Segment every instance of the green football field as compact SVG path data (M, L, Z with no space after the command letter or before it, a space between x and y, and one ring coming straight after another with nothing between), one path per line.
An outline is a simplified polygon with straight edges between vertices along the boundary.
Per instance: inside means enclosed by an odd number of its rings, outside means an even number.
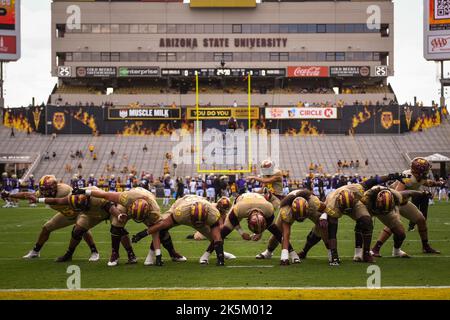
M55 212L44 207L30 208L23 204L21 208L13 209L0 209L0 289L65 289L68 276L67 269L71 264L81 267L81 288L199 288L222 287L365 287L369 276L366 264L352 262L354 239L354 222L346 217L340 220L338 235L339 252L342 260L341 267L328 267L325 248L322 243L316 246L301 264L284 267L279 266L279 247L271 260L259 261L254 256L264 250L269 236L267 231L260 242L248 242L241 240L236 232L232 233L225 243L225 251L235 254L238 259L226 262L226 267L216 267L214 254L210 260L210 265L202 266L197 261L207 246L207 241L186 240L186 236L193 232L189 228L180 226L170 230L177 250L189 259L184 263L173 263L168 257L167 252L163 250L166 264L162 267L147 267L143 265L149 245L149 237L134 246L140 262L136 265L125 265L126 253L121 250L121 264L114 268L107 267L110 249L109 223L103 223L92 230L101 256L101 261L94 263L88 262L89 252L86 244L82 242L75 253L74 260L68 263L55 263L54 259L64 253L67 247L71 231L70 227L53 233L41 252L41 258L29 261L22 258L33 246L42 226ZM430 208L428 223L430 242L436 249L441 250L441 255L422 255L420 239L417 231L409 232L402 249L412 255L411 259L390 258L392 247L392 238L382 249L383 258L378 258L376 262L381 271L381 286L450 286L450 203L437 203ZM307 234L312 226L312 222L295 223L292 235L292 242L297 252L301 249ZM142 230L142 226L131 221L127 227L131 235ZM381 223L375 220L374 242L382 227Z

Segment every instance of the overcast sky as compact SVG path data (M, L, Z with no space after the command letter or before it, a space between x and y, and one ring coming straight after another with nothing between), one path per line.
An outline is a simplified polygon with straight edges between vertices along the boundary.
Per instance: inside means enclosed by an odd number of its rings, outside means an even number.
M51 65L51 55L50 0L22 0L22 57L19 62L7 64L5 68L5 104L12 107L25 106L31 103L31 98L35 97L37 103L46 102L48 97L56 82L50 75ZM435 62L427 62L423 57L422 41L423 37L423 0L395 0L395 77L389 78L400 103L413 101L414 96L428 105L433 100L439 101L438 91L440 87L436 77L438 69Z

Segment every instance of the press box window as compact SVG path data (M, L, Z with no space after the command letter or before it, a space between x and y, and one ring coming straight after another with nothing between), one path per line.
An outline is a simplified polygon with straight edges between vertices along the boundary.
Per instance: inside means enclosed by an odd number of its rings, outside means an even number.
M120 28L119 25L120 24L112 24L110 28L110 32L113 34L115 34L119 33Z
M110 53L106 52L102 52L101 55L101 61L104 62L109 62L110 60Z
M336 52L336 61L345 61L345 53L343 52Z
M126 24L121 24L119 27L119 33L123 34L127 34L130 33L130 25Z
M135 34L139 33L139 25L135 24L131 24L133 25L130 25L130 32L131 34Z
M175 34L176 32L176 26L174 24L171 24L167 25L167 33L170 34Z
M115 52L111 53L111 61L114 62L119 62L120 60L120 54L118 52Z
M317 27L317 32L320 33L326 33L327 31L327 25L323 24L318 24Z
M167 61L170 62L175 62L176 60L176 53L167 53Z
M233 33L242 33L242 25L238 24L236 24L232 26Z
M91 61L101 61L101 54L98 52L92 52L91 57Z
M210 24L206 24L205 26L204 24L204 33L210 34L214 33L214 25Z

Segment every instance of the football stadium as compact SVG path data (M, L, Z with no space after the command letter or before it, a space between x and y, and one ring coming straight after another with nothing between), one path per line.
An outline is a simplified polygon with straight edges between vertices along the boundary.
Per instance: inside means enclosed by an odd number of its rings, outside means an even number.
M19 65L28 54L20 17L28 1L0 0L1 119L0 130L0 300L142 299L147 300L377 300L450 300L450 129L445 88L450 82L444 71L444 62L450 58L447 42L450 37L450 0L423 0L423 53L414 59L437 65L438 88L433 101L409 103L401 100L391 80L397 76L396 65L403 57L395 51L396 43L407 45L397 33L393 0L238 0L116 0L51 1L49 61L55 83L43 102L22 107L4 97L4 65ZM27 95L27 82L24 78L20 94Z

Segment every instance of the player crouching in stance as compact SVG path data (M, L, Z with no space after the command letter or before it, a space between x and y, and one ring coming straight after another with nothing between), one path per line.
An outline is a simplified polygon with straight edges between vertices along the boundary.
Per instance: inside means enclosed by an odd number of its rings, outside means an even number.
M103 199L97 198L91 196L71 194L63 198L35 198L31 200L34 202L44 203L53 206L67 206L79 213L76 220L76 223L72 231L72 237L67 252L56 260L58 262L64 262L71 261L74 253L83 236L90 230L102 222L109 219L113 222L113 215L117 209L114 204ZM128 255L128 263L133 264L137 262L137 259L135 255L127 232L124 228L123 232L119 232L119 237L117 243L122 243ZM96 187L89 187L85 190L96 191L101 190Z
M256 241L260 240L263 232L267 229L274 235L280 243L282 240L282 235L280 231L274 224L274 209L272 204L266 200L264 196L258 193L245 193L238 197L226 218L221 231L221 236L223 240L235 229L245 241L251 240ZM210 245L200 259L200 263L204 264L208 263L209 256L213 249ZM244 232L240 225L240 220L247 219L248 223L248 228L254 233L252 237L247 233Z
M326 245L328 236L327 208L325 204L320 201L318 197L314 195L307 189L291 191L281 202L280 212L276 220L275 225L283 236L281 259L281 265L289 265L289 261L288 257L290 257L292 263L301 263L300 258L293 248L289 246L289 242L291 230L291 226L296 222L302 222L308 218L316 225L311 232L315 234L318 238L323 239ZM275 236L271 236L267 249L255 257L258 259L270 259L274 251L279 244Z
M220 227L221 229L225 221L227 215L231 208L231 202L229 198L227 197L221 197L217 202L212 204L218 210L220 214L220 218L219 223L220 223ZM192 235L188 235L188 239L201 240L206 240L206 238L201 232L197 231ZM230 253L226 252L224 252L225 259L228 260L236 259L236 256Z
M202 197L194 195L188 195L177 200L165 214L163 220L148 228L144 234L140 233L132 238L137 242L138 241L147 235L157 233L162 230L166 230L179 225L184 225L189 226L202 233L207 239L211 241L211 247L216 251L217 259L217 266L224 266L224 257L223 242L220 231L220 214L216 207Z
M326 206L328 209L328 248L329 262L331 266L336 266L340 265L340 261L337 248L337 237L338 221L343 215L347 215L356 222L355 227L355 251L353 260L356 262L363 262L372 263L374 261L370 253L370 248L373 230L373 223L372 218L366 207L360 201L366 191L376 185L401 178L401 175L396 173L385 176L377 176L376 178L367 180L365 182L352 184L343 186L329 193L325 201ZM319 242L321 241L321 237L313 229L309 234L303 250L299 254L300 259L305 259L310 249Z
M412 201L400 206L399 212L401 216L407 218L410 222L410 230L414 229L414 225L417 224L420 237L422 241L422 245L423 253L432 254L439 254L440 252L431 247L428 241L428 234L426 218L427 218L429 199L429 194L426 192L420 192L412 197ZM432 187L441 185L441 183L427 179L431 165L425 158L415 158L411 163L411 169L403 172L403 178L390 186L397 191L410 190L420 190L423 186ZM380 250L384 243L388 240L392 233L386 226L380 234L378 240L372 250L373 256L381 257Z
M113 267L118 265L119 257L120 238L126 234L125 225L131 219L138 223L143 223L148 227L162 220L159 207L153 194L147 190L139 187L123 192L105 192L101 190L87 190L83 189L75 191L79 194L85 194L88 196L105 199L117 204L117 210L113 210L113 216L111 225L112 251L111 257L107 265ZM143 265L151 265L156 264L158 267L163 265L160 247L160 234L156 232L153 236L153 240L152 244L156 253L156 260L149 261L150 252L154 249L149 250L149 255ZM171 255L172 259L185 258L180 256L174 249L173 244L169 235L165 234L162 243Z
M50 208L58 212L58 213L49 220L43 227L36 243L32 250L22 258L29 259L38 258L43 245L47 242L52 232L66 227L72 225L76 224L79 213L68 205L50 205ZM69 185L58 183L54 175L46 175L40 179L36 194L27 192L19 193L13 195L9 194L2 194L2 197L9 197L17 199L32 199L44 197L47 198L63 198L71 195L72 189ZM99 260L99 255L91 233L89 231L81 235L88 245L91 251L91 255L89 261L94 262Z
M401 250L401 247L406 237L405 231L400 219L399 208L407 204L408 202L408 198L412 196L418 195L422 192L410 190L398 192L396 190L380 186L376 186L365 192L364 197L360 200L366 207L371 215L378 219L387 227L391 230L394 235L394 247L392 252L392 256L395 257L409 258L408 254Z

